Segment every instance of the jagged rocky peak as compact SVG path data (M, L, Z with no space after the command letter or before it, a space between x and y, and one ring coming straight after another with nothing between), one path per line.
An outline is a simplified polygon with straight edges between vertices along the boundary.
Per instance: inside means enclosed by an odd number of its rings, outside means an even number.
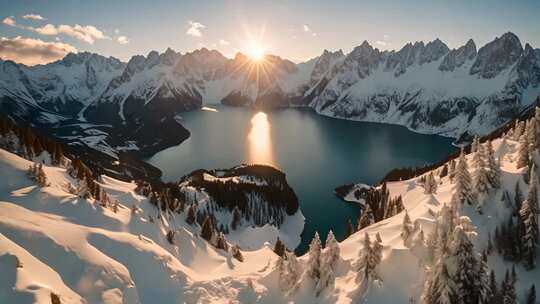
M470 73L472 75L477 75L483 78L494 78L502 71L513 65L519 58L523 52L523 48L519 39L516 35L510 32L508 32L482 47L478 52L477 59L471 68Z
M316 62L310 76L310 86L314 85L324 76L325 76L336 63L339 60L344 57L344 53L341 49L337 51L333 52L329 51L325 49L321 55L317 59L316 57Z
M58 63L67 67L74 65L86 64L95 66L99 65L105 68L109 68L116 69L123 68L124 64L118 59L114 57L106 57L95 53L85 52L81 52L77 53L69 53L62 59L52 64Z
M146 59L144 56L140 55L135 55L128 61L124 74L130 75L130 76L135 74L136 73L141 71L144 70Z
M377 67L380 62L382 58L381 53L378 48L374 48L365 40L361 45L356 47L351 51L344 60L341 70L348 70L352 69L356 70L357 74L360 79L364 78L370 75L373 69Z
M389 53L385 69L388 71L395 69L394 75L397 77L405 73L408 67L416 63L418 58L425 47L424 43L421 41L413 44L409 42L401 49L397 52L393 53Z
M420 64L429 63L433 61L437 61L449 52L449 49L447 45L438 38L433 41L429 42L423 49L420 54L419 62Z
M516 78L519 84L523 89L531 85L534 87L538 87L540 84L540 62L537 56L537 52L527 43L522 54L517 63L513 71L515 80Z
M176 61L181 55L181 54L176 52L170 48L167 48L167 49L164 53L160 54L160 62L161 62L166 65L173 65Z
M469 39L467 43L463 46L462 46L457 49L452 49L445 57L439 67L439 70L444 71L452 71L462 66L467 60L472 60L476 57L477 53L476 46L473 40Z

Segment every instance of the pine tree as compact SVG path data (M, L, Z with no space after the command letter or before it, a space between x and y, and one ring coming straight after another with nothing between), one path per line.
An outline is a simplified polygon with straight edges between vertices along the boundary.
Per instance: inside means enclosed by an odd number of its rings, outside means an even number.
M339 244L335 238L334 234L333 233L331 229L328 233L326 240L325 253L325 260L331 267L335 267L336 262L339 260L340 254L340 249Z
M478 303L477 282L479 282L479 277L477 272L475 271L478 266L478 262L475 257L472 244L464 230L459 225L455 229L453 236L452 255L455 261L455 265L456 271L453 275L453 280L456 284L456 291L458 298L458 303Z
M243 256L238 245L234 245L231 249L232 256L239 261L242 262L244 261Z
M445 163L440 172L439 177L439 178L443 179L442 178L446 177L449 173L448 165L449 164Z
M532 119L528 121L528 127L526 131L526 133L528 145L529 154L532 154L536 148L538 143L537 140L537 134L538 136L536 122Z
M527 199L522 205L520 212L521 219L524 226L524 234L521 241L523 250L523 255L524 263L526 268L531 269L535 267L536 263L536 249L538 242L538 227L537 214L538 210L534 201L530 201ZM533 184L530 188L536 187ZM534 197L536 194L534 192ZM536 192L535 190L532 191Z
M477 147L476 151L473 154L473 158L472 160L473 164L473 168L475 168L477 169L485 166L484 158L485 158L483 146L479 144Z
M501 287L500 291L502 300L502 304L516 304L517 302L517 298L515 288L515 282L510 277L509 271L507 269L505 276L505 278L501 284Z
M293 252L285 252L284 257L278 259L278 266L280 277L280 285L283 291L287 294L294 290L298 280L299 276L299 272L298 263L296 257Z
M224 235L223 232L219 232L216 241L216 248L221 249L225 251L228 251L228 245L227 243Z
M456 162L454 159L450 160L449 171L449 173L450 181L453 182L455 177L456 169Z
M378 275L376 271L377 261L380 261L379 253L374 251L371 244L371 241L368 234L365 233L362 250L360 252L360 257L356 266L356 269L358 273L358 281L366 283L373 279L378 279Z
M307 272L308 276L312 278L313 280L318 281L320 277L321 257L321 244L318 232L316 232L309 246L308 258L307 267Z
M526 304L536 304L536 296L535 285L533 284L527 292L526 300Z
M429 272L427 278L423 295L423 303L430 304L456 304L457 303L456 287L449 273L446 263L447 256L442 256L434 266L433 271Z
M411 221L407 211L405 211L405 215L404 215L402 223L402 227L401 236L404 241L408 241L407 240L412 233L413 231L413 227L414 227Z
M334 271L334 270L330 264L326 262L322 262L324 263L321 263L320 274L320 278L317 283L316 286L316 296L319 296L322 291L333 283L335 278Z
M499 298L498 288L496 278L495 273L492 269L490 272L489 281L489 290L490 292L489 303L497 303Z
M285 252L285 246L278 237L274 247L274 254L275 252L278 256L283 257Z
M500 165L495 159L495 155L491 141L488 141L486 151L487 149L487 166L489 170L488 175L488 179L491 187L496 189L500 188L501 184L501 172Z
M516 164L518 169L527 166L529 163L529 142L528 144L527 136L524 135L520 137L518 151L518 157L517 162Z
M369 205L368 203L366 208L360 217L358 221L358 225L357 230L360 230L376 222L374 216L373 211L370 204Z
M519 184L519 180L517 183L516 181L515 187L514 194L515 192L514 199L514 210L516 210L516 214L518 214L521 209L522 204L524 199Z
M231 224L231 228L234 230L236 230L239 226L241 223L241 215L240 211L236 205L233 210L233 216Z
M483 166L482 167L478 167L475 173L473 183L474 183L474 187L478 193L480 193L484 194L488 192L489 188L489 180L488 173Z
M427 176L424 183L424 193L427 194L435 194L437 190L437 183L432 171Z
M490 279L488 270L487 259L487 255L488 254L484 253L481 260L480 260L478 272L479 279L478 282L478 304L490 304L492 297L492 293L490 285Z
M201 237L207 241L209 242L211 241L213 237L214 231L213 227L212 222L209 216L206 216L203 222L201 230Z
M189 225L193 225L195 223L196 219L196 206L193 204L191 204L188 208L187 214L186 217L186 221Z
M456 186L455 188L456 198L462 205L466 203L470 204L474 204L474 196L471 179L468 169L467 162L463 151L462 149L456 169Z

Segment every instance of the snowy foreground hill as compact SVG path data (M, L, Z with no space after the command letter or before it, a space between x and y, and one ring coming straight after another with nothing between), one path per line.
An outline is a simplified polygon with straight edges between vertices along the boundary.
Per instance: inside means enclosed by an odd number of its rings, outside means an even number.
M51 299L58 299L63 303L356 303L478 303L495 303L492 299L505 299L504 303L533 303L527 300L531 286L540 284L540 271L534 266L537 259L537 189L536 164L539 160L536 121L534 117L529 124L520 124L506 135L490 143L475 143L471 153L419 177L386 185L391 197L401 196L404 210L377 223L372 222L340 243L331 236L324 249L316 235L307 254L298 258L274 244L278 235L291 247L295 246L294 237L299 234L298 217L287 217L280 231L270 227L240 229L232 233L225 243L215 246L204 240L204 228L188 224L185 213L165 212L135 191L137 185L102 176L98 183L113 204L105 205L91 198L82 198L74 194L70 186L79 183L63 168L46 165L28 174L33 163L0 149L0 169L2 173L0 194L0 303L51 303ZM220 177L204 172L203 178L210 181ZM236 240L254 240L236 247ZM486 257L486 263L480 256L481 251Z

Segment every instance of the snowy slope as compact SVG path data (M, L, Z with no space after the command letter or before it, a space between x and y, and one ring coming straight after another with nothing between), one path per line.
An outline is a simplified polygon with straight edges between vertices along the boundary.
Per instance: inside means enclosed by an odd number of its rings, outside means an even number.
M148 203L146 198L134 193L135 184L122 182L103 176L101 184L111 198L121 202L117 214L97 202L77 197L67 192L67 185L76 183L62 168L43 166L50 186L41 188L28 178L26 171L31 162L0 149L0 169L3 173L0 189L0 262L3 270L0 276L0 302L34 303L50 303L50 292L58 294L64 303L166 303L211 301L219 290L227 289L227 284L233 284L239 289L247 284L243 276L258 275L276 257L260 240L275 241L279 231L270 227L254 228L236 231L232 239L237 238L245 242L256 241L242 250L245 262L241 263L224 251L216 249L198 236L200 229L185 224L184 215L160 215L157 208ZM176 230L174 245L168 243L164 234L170 229ZM290 225L295 226L296 216L285 219L283 231ZM297 239L300 232L296 228L287 232L298 234L290 237ZM232 289L226 292L234 296L237 290ZM22 268L16 268L18 258ZM131 212L134 207L139 208L137 212Z
M373 303L394 303L412 300L419 302L423 290L426 267L430 266L426 254L426 244L419 240L420 229L427 236L434 230L437 213L450 202L456 186L447 177L437 178L438 188L435 194L426 194L419 178L387 184L391 196L401 195L414 230L406 242L401 238L404 212L374 224L354 234L339 244L340 253L334 268L334 280L317 296L315 283L305 271L309 268L310 253L298 259L298 277L293 290L282 290L278 259L267 242L273 243L278 233L284 232L298 220L290 216L280 232L269 227L240 229L227 237L230 242L242 244L244 262L239 262L224 251L215 249L199 236L199 228L187 225L182 214L173 215L160 212L143 197L134 192L135 185L102 176L101 184L112 199L120 201L118 212L114 213L93 200L82 199L67 192L67 183L76 183L63 168L44 166L50 186L41 188L28 178L26 171L31 162L0 149L0 169L3 173L3 182L0 187L0 265L7 270L0 273L0 300L7 301L49 303L51 292L59 295L63 303L211 303L354 303L359 301ZM493 141L496 160L500 160L502 186L479 198L483 213L479 214L474 206L465 206L461 211L460 223L470 231L476 252L486 249L488 232L492 232L512 212L501 197L506 190L512 197L516 180L525 194L528 186L523 181L524 168L516 169L518 142L510 138ZM377 233L382 239L382 261L376 268L380 279L365 285L359 279L358 263L362 254L365 232L374 240ZM515 264L518 278L516 285L517 294L520 298L531 284L540 284L540 269L526 271L521 264ZM489 268L494 270L499 280L512 263L505 261L496 251L489 256ZM165 235L169 229L175 229L174 245L168 244ZM203 178L211 180L228 178L205 174ZM473 168L472 155L468 155L469 168ZM232 177L238 183L242 177ZM135 205L137 212L131 212Z

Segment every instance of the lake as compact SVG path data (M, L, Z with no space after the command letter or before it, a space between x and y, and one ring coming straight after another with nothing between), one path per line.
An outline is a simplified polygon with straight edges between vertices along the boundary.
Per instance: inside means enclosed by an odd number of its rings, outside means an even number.
M180 121L191 133L190 138L180 145L163 150L152 157L148 162L163 170L163 180L172 181L196 169L228 168L243 163L264 163L273 165L286 173L288 182L293 188L299 198L301 209L306 219L302 242L296 250L298 254L305 252L314 233L318 231L323 241L331 228L339 240L345 237L347 218L355 223L360 211L357 205L341 201L332 193L336 186L354 182L375 184L390 170L396 167L424 165L440 160L456 149L451 145L452 139L439 136L417 134L401 126L373 123L348 121L321 116L308 109L295 108L271 110L264 112L242 107L229 107L217 105L205 110L184 113Z

